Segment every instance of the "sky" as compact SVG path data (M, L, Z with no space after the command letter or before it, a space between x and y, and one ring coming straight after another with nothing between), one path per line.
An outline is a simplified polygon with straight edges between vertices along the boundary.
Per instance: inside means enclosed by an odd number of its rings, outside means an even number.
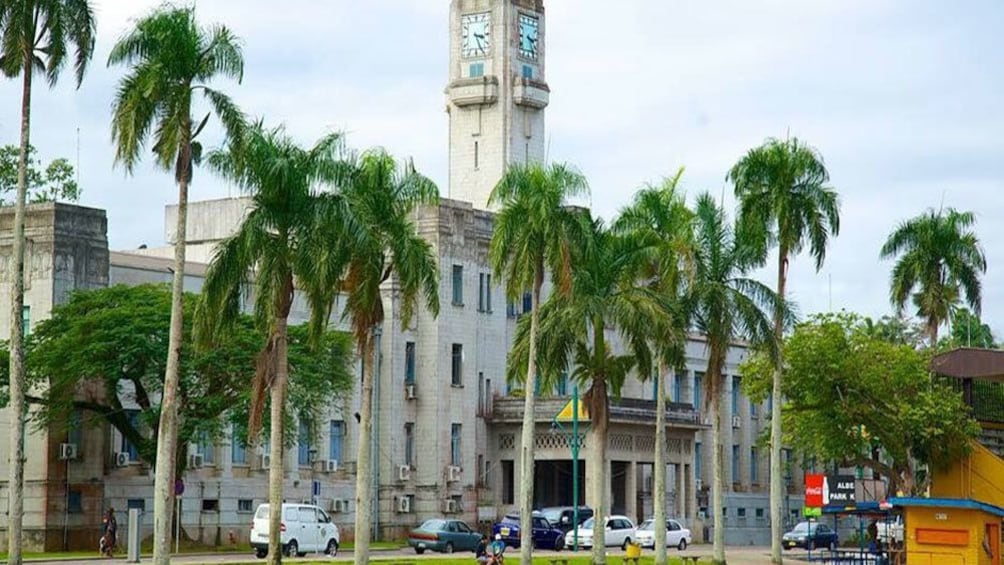
M546 111L549 159L576 165L589 178L593 211L611 219L639 187L686 167L682 185L691 199L706 190L735 207L724 173L748 150L770 137L798 136L823 155L842 203L841 228L819 273L808 256L794 258L789 290L801 314L846 309L877 317L890 312L888 285L891 262L878 259L885 237L901 222L930 208L951 207L976 212L978 234L987 253L983 314L999 338L1004 337L1004 239L1004 99L1004 3L994 0L947 2L940 0L717 0L546 0L547 33L546 66L552 101ZM202 23L224 23L243 39L246 65L243 83L218 82L249 114L285 128L305 145L332 131L343 131L354 148L383 147L399 157L410 157L447 194L447 120L443 90L447 81L449 0L289 0L279 3L256 0L199 0L195 7ZM78 163L83 205L107 209L111 249L164 245L164 207L178 198L171 175L155 168L148 157L131 175L114 165L109 123L111 102L124 69L105 67L110 47L135 19L160 4L150 0L92 0L99 23L95 56L79 91L68 72L53 90L38 82L33 93L32 140L44 160L62 156ZM0 81L0 145L18 142L20 83ZM190 191L192 201L234 195L236 189L200 170ZM219 145L218 129L208 128L204 146ZM767 267L757 275L773 286L773 270Z

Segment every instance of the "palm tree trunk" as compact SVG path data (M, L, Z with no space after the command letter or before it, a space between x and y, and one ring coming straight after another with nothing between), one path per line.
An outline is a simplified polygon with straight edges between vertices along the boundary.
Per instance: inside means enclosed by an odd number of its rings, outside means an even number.
M667 373L665 360L660 360L657 377L656 396L656 421L654 467L654 527L655 565L666 565L667 561L666 542L666 462L665 413L666 409L665 392L665 380ZM677 493L678 497L683 493Z
M33 54L28 52L23 72L22 110L20 149L14 224L12 270L10 274L13 285L11 297L10 364L10 406L12 425L10 429L8 547L9 557L8 562L12 565L22 564L24 464L25 417L26 413L23 335L25 239L24 223L27 183L27 163L30 139L30 114Z
M605 538L605 525L608 512L608 492L609 482L607 468L608 412L608 402L605 376L594 376L588 402L591 427L590 451L592 458L587 463L587 476L592 476L592 487L591 491L594 514L592 561L593 565L604 565L606 561ZM604 331L601 324L599 331Z
M270 407L270 454L269 477L269 561L271 565L279 565L282 559L281 528L284 481L284 412L288 379L287 336L287 319L280 315L276 321L276 341L275 345L276 367L275 381L272 385Z
M372 512L379 510L372 507L371 440L372 436L373 366L373 341L371 333L367 333L362 346L363 377L360 412L360 426L357 450L355 537L354 564L365 565L369 562L369 548L371 533Z
M532 293L530 332L529 357L524 390L524 410L521 439L520 520L520 565L532 565L532 517L534 488L534 462L535 410L537 371L536 354L539 317L540 295L543 282L543 266L541 262L536 266Z
M712 389L710 408L710 416L712 420L713 445L712 460L713 470L712 505L714 529L713 538L713 564L718 565L726 564L725 551L725 537L723 509L724 470L723 465L723 444L721 420L721 396L723 388L721 384L721 357L712 347L711 356L711 366L707 376L711 379Z
M938 341L938 337L940 321L933 317L932 317L928 324L928 333L930 337L931 341L930 346L932 350L937 348Z
M190 150L182 150L179 155L177 177L179 189L178 214L176 226L174 268L172 284L172 298L168 354L165 371L163 394L158 428L157 453L155 465L154 504L154 548L153 565L169 565L171 556L170 549L172 516L175 497L175 475L179 423L178 404L179 372L183 333L183 317L184 277L186 258L187 217L188 191L190 179ZM183 147L187 147L188 143L182 142Z
M779 303L775 311L774 322L774 336L778 349L773 378L772 396L770 456L770 510L771 532L771 563L779 565L783 562L781 540L783 534L783 498L787 496L782 473L782 424L781 419L783 399L782 390L783 368L783 358L781 352L783 340L783 303L785 295L787 266L787 251L783 247L779 250L777 291Z

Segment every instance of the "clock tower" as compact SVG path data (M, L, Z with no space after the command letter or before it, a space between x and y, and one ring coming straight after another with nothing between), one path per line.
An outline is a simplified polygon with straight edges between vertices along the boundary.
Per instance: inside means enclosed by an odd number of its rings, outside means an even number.
M472 203L475 208L488 209L489 196L508 164L543 160L545 156L544 111L550 100L545 71L546 38L543 0L451 0L449 83L446 90L450 129L449 152L449 198Z

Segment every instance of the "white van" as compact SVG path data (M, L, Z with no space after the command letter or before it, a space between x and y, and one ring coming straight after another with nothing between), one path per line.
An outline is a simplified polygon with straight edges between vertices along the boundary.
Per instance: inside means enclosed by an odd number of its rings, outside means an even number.
M311 504L282 504L281 534L280 539L284 555L289 556L302 556L308 553L324 552L331 556L335 556L338 550L340 537L338 527L331 522L330 517L321 509ZM270 511L269 504L260 504L254 516L250 539L252 548L258 558L265 558L268 552Z

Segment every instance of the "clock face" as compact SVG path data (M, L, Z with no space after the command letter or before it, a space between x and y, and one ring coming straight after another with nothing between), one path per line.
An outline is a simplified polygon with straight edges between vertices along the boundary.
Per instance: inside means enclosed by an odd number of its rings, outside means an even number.
M536 60L538 56L539 44L538 40L539 22L538 18L534 16L524 14L520 14L519 19L519 32L520 36L519 51L522 56L527 58Z
M491 22L489 13L479 13L477 14L467 14L462 17L462 55L465 57L480 57L485 56L490 52L491 40Z

